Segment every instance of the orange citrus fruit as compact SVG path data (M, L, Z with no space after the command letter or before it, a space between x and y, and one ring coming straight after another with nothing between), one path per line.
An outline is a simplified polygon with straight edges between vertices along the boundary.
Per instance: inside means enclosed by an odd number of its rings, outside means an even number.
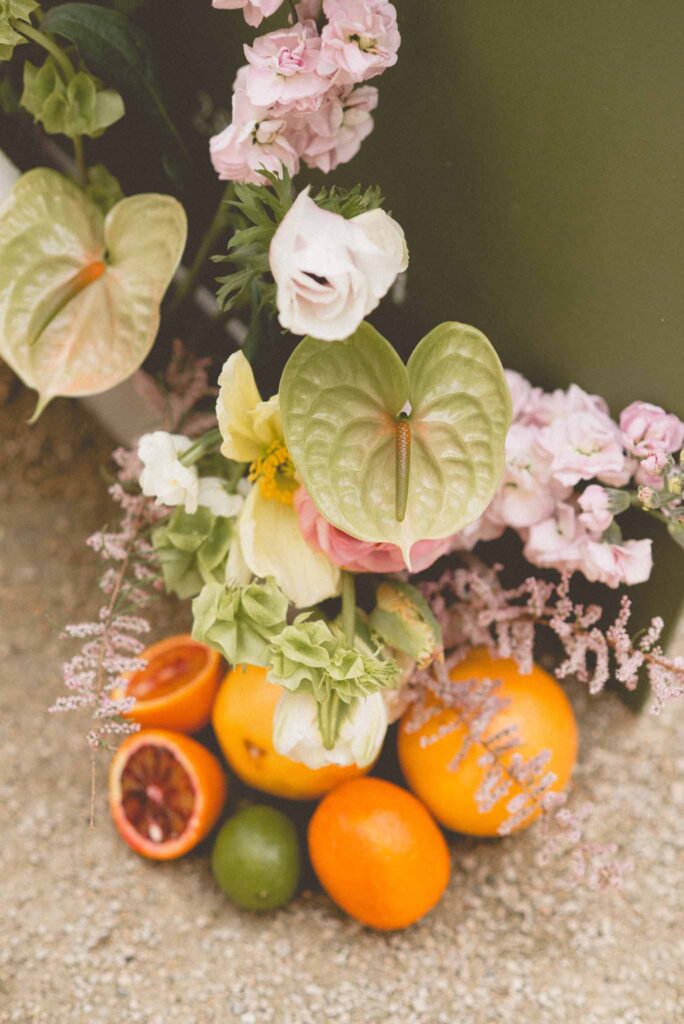
M496 836L500 825L510 816L506 805L522 791L517 783L513 783L508 793L489 810L480 813L475 797L487 769L478 763L485 752L483 744L475 742L457 765L454 761L467 735L465 725L458 723L456 712L445 707L435 698L428 697L437 714L414 732L411 725L416 709L411 707L402 718L398 739L398 750L401 769L410 787L425 803L442 825L459 832L479 836ZM452 670L450 677L454 682L480 679L501 680L501 686L496 694L510 703L493 715L482 734L485 741L506 728L515 727L520 743L515 749L501 755L501 764L506 766L516 751L526 760L549 749L551 756L543 772L553 772L557 778L550 788L561 791L568 783L576 760L578 741L577 725L572 708L563 690L555 679L535 664L530 674L521 674L513 659L495 659L483 648L475 650ZM538 811L518 825L518 829L528 826L538 815ZM440 730L446 730L440 738L423 746L421 740L432 740Z
M249 786L276 796L299 800L314 800L343 781L361 775L366 771L355 765L342 767L333 765L314 770L275 751L272 741L274 712L284 688L266 681L266 668L252 666L239 666L229 672L221 685L212 714L212 723L219 743L226 759L233 771Z
M339 785L320 802L309 824L308 841L310 858L319 881L328 894L347 914L375 929L392 930L404 928L425 915L441 898L450 877L450 856L444 836L423 804L406 790L392 783L376 778L359 778Z
M181 856L193 848L211 831L223 807L227 793L225 775L217 758L198 742L182 734L158 729L145 729L128 736L117 750L111 763L109 781L110 810L119 833L136 852L155 860L170 860Z
M148 663L144 668L132 674L118 692L117 696L136 697L136 704L125 716L145 727L162 728L188 733L196 732L208 724L221 673L221 657L217 652L196 641L189 635L177 635L161 640L144 651L140 657Z

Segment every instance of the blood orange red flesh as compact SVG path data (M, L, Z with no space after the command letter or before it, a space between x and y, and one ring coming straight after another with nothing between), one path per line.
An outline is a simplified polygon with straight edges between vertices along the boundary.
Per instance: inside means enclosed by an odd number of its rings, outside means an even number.
M143 730L126 738L115 755L110 772L110 807L117 829L128 844L142 855L159 860L173 859L189 851L207 835L215 823L225 802L226 792L225 776L217 759L200 744L184 735L163 730Z

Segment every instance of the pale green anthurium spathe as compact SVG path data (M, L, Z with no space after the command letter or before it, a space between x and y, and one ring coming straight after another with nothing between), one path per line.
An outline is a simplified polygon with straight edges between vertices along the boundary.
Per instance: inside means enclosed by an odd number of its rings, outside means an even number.
M477 519L491 501L503 470L505 437L511 420L511 400L501 363L489 340L474 327L453 322L441 324L420 341L406 366L388 341L366 322L344 341L325 342L307 336L299 344L286 365L280 384L280 406L286 442L300 477L322 515L336 527L364 541L393 543L399 546L409 569L411 545L422 539L440 539L455 533ZM400 485L397 478L398 430L400 423L404 439L410 426L410 456L405 462L408 472ZM405 487L405 508L399 513L397 495Z
M147 356L158 331L161 300L181 257L187 236L187 221L183 208L172 196L144 194L122 199L106 215L72 182L55 171L39 168L23 174L0 209L0 354L25 383L40 392L34 420L54 396L85 396L108 390L132 374Z

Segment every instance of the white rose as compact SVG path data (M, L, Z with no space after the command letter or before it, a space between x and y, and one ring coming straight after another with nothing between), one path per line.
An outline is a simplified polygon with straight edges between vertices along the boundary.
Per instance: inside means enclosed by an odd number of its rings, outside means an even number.
M272 241L269 256L271 270L277 286L277 306L281 325L299 335L309 335L328 341L343 339L351 335L387 292L399 273L407 268L408 255L401 227L382 210L373 210L349 220L338 214L319 208L309 196L308 189L300 194L277 229Z
M138 455L144 467L139 478L140 487L144 495L155 498L158 504L169 506L182 505L188 514L195 513L199 506L206 507L216 516L232 517L238 514L244 502L242 496L229 493L220 477L199 477L196 465L184 466L178 457L194 444L189 438L160 431L156 431L142 436L138 444Z
M355 764L363 768L372 763L380 751L388 725L387 713L382 695L378 692L366 697L353 699L349 710L343 720L338 737L333 748L329 750L325 748L318 725L318 706L314 697L306 693L285 691L276 706L273 730L273 741L276 751L282 755L303 763L312 770L331 764L343 766Z

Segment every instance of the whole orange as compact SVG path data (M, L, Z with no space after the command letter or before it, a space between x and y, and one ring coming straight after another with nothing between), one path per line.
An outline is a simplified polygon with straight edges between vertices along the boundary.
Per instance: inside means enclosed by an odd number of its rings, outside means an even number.
M486 751L482 743L475 742L458 764L450 768L466 738L466 727L458 722L456 712L441 705L435 697L428 701L441 709L420 728L411 730L416 707L408 709L401 721L398 739L398 750L401 769L409 785L444 826L459 832L479 836L496 836L500 825L508 818L507 803L521 791L518 783L513 783L508 793L489 810L480 813L475 796L487 770L477 762ZM522 675L512 659L494 659L485 649L476 649L452 670L449 677L454 681L481 679L499 680L502 684L496 695L509 701L508 706L495 713L483 732L484 742L504 729L515 726L520 742L515 749L526 760L549 749L551 757L544 770L554 773L558 777L550 788L561 791L567 785L576 761L578 742L577 725L572 708L563 690L555 679L536 664L529 674ZM508 765L513 754L513 750L501 755L501 765ZM516 827L524 828L538 816L538 811ZM422 745L423 738L431 740L444 728L445 734L435 741Z
M239 666L229 672L221 685L212 713L212 724L225 758L235 773L248 785L276 796L297 800L314 800L341 782L362 775L365 771L354 765L342 767L333 765L313 770L276 752L272 742L274 711L284 688L266 681L266 669L254 666Z
M450 874L450 856L444 837L425 807L405 789L379 778L360 778L339 785L320 802L310 822L308 833L309 854L318 879L332 900L351 916L371 927L381 930L401 929L423 917L439 900L447 885Z

